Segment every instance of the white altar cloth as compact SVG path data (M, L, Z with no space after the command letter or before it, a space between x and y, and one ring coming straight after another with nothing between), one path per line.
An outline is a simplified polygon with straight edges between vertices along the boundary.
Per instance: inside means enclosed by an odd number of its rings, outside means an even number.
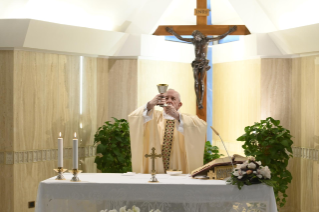
M54 180L55 177L42 181L39 185L35 212L99 212L103 209L118 209L124 206L131 208L134 204L141 209L141 212L147 212L153 209L158 209L164 212L235 212L247 211L276 212L277 210L275 199L272 187L260 184L248 186L244 186L240 191L236 186L230 185L226 185L226 182L221 180L203 180L193 179L187 175L177 176L171 176L163 174L158 174L157 179L161 182L157 183L147 183L151 176L148 174L137 174L133 176L124 176L120 174L88 173L84 173L79 175L81 182L70 182L72 174L63 174L67 180L61 181Z

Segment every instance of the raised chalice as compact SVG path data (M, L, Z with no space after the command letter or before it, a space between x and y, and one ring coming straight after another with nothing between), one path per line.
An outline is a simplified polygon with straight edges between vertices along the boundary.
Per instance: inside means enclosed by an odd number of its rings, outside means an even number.
M162 94L166 93L166 92L168 88L168 84L158 84L157 87L160 94ZM162 107L166 107L168 105L166 104L158 104L158 106Z

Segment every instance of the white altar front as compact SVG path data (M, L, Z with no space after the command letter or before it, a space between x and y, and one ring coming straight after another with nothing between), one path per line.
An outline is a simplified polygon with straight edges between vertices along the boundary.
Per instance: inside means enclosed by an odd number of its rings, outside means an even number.
M134 205L140 208L142 212L147 212L153 209L158 209L164 212L240 212L245 211L276 212L277 210L275 199L272 187L260 184L248 186L244 186L240 191L237 186L227 185L225 181L217 180L203 180L193 179L187 175L177 176L171 176L163 174L156 175L160 183L147 183L151 175L147 174L137 174L133 176L124 176L120 174L88 173L84 173L79 175L81 182L70 182L72 174L65 174L66 180L62 181L58 181L52 178L42 181L39 186L36 207L36 212L99 212L103 209L118 209L123 206L130 208Z

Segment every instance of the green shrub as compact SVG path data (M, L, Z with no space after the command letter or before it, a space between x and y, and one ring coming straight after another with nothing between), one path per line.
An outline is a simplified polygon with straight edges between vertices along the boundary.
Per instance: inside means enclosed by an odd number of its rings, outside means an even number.
M94 137L94 143L97 144L97 155L95 159L95 163L97 164L97 168L104 173L125 173L132 170L131 159L130 136L129 130L129 126L127 120L123 119L119 120L113 117L114 123L108 121L101 127L97 131Z

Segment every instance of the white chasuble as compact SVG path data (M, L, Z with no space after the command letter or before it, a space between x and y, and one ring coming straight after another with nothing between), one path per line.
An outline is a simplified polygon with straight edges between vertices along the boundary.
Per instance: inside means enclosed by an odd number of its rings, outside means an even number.
M148 112L152 113L151 120L145 123L144 122L143 112L145 107L143 106L134 111L129 115L128 120L130 128L131 149L132 155L132 171L139 173L151 173L151 159L145 158L145 154L150 154L153 147L156 147L156 154L161 154L164 136L165 125L166 121L163 116L163 112L154 109ZM174 169L181 170L185 173L189 173L193 170L203 165L203 158L206 134L206 122L193 115L181 114L181 118L183 125L183 133L179 132L177 129L179 125L179 121L175 120L175 127L170 158L169 168ZM155 168L158 173L165 173L162 158L155 158Z

